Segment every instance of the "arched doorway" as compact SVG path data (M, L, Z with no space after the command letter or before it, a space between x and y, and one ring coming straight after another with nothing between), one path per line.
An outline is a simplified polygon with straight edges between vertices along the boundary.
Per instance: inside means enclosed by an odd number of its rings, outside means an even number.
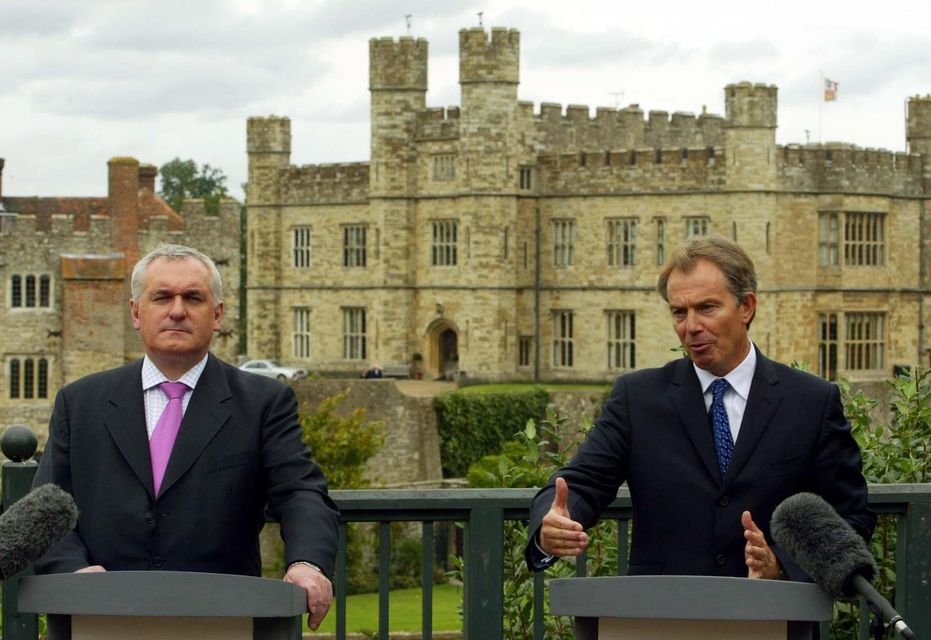
M459 365L458 328L446 318L437 318L427 328L425 333L426 343L426 353L425 363L427 370L425 377L442 378L451 378L455 376Z

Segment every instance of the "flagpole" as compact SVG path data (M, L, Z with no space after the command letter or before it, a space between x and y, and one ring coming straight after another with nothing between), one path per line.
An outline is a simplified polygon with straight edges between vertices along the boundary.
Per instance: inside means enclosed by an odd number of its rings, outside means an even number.
M824 98L823 94L825 85L823 70L819 71L821 82L820 80L819 101L819 116L818 139L818 144L822 143L822 117Z

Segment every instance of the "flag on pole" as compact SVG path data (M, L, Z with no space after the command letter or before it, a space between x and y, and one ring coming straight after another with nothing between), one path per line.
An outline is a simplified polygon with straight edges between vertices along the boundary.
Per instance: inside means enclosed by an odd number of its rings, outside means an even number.
M824 80L824 102L836 101L838 98L838 91L839 83L826 78Z

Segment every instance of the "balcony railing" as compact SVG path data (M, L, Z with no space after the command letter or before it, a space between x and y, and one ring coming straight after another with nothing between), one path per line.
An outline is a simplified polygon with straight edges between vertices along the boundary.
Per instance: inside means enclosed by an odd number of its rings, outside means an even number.
M441 490L375 490L330 492L342 512L336 582L336 603L330 615L335 616L337 640L347 638L346 611L347 556L345 543L347 523L376 522L379 530L379 638L389 638L390 603L389 574L391 522L420 522L423 545L422 562L422 639L432 639L432 587L435 558L433 546L435 527L452 522L464 524L463 638L487 640L504 640L503 614L508 604L504 598L503 567L505 520L526 520L533 489L445 489ZM870 507L879 514L893 514L896 518L896 578L895 605L919 637L931 638L931 484L913 485L870 485ZM3 640L37 640L36 617L17 613L15 581L7 580L3 586ZM3 468L3 505L9 505L28 491L36 468L34 462L6 462ZM630 497L624 488L604 516L618 521L618 549L626 549L630 509ZM535 575L534 638L543 640L543 577ZM618 574L626 571L626 558L618 558ZM584 559L577 563L577 575L584 575ZM868 639L868 630L862 623L860 637ZM821 637L829 638L826 627Z

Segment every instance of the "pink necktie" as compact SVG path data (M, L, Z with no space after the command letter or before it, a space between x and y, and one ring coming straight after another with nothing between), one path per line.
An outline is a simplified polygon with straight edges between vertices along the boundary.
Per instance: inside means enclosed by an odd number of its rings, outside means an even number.
M149 441L149 445L153 476L155 495L158 495L168 462L182 419L182 399L188 388L186 384L179 382L164 382L159 384L161 391L165 393L169 400L167 405L160 417Z

